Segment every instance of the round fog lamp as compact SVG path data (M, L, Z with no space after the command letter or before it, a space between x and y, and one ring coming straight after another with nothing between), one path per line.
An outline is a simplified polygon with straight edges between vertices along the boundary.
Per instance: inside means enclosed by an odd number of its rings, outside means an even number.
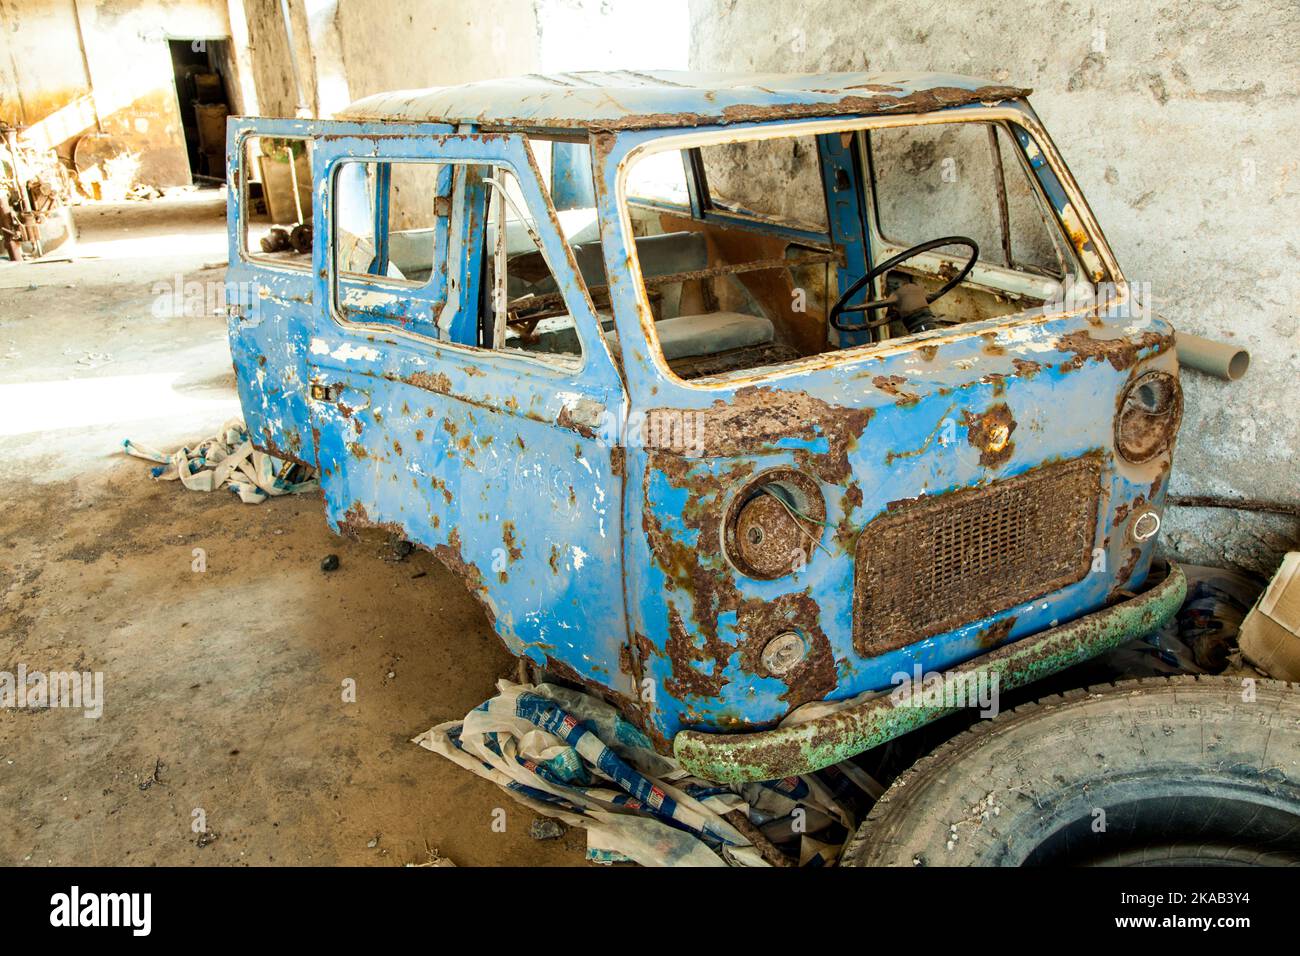
M765 671L772 676L780 677L793 669L802 662L806 654L806 647L802 638L796 632L785 632L769 640L761 652L760 661Z

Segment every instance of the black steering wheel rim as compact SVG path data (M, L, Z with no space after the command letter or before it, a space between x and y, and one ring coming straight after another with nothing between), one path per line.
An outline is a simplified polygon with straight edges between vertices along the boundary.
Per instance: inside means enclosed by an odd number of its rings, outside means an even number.
M963 236L948 236L917 244L878 264L853 283L837 300L830 312L829 319L831 326L840 331L863 331L873 326L870 321L860 325L847 325L840 322L841 314L852 312L864 312L870 309L883 308L886 304L863 303L853 306L845 304L873 280L916 255L949 245L963 245L970 249L971 253L965 266L938 290L926 297L928 303L933 303L948 293L967 277L978 260L979 250L978 244L971 238Z

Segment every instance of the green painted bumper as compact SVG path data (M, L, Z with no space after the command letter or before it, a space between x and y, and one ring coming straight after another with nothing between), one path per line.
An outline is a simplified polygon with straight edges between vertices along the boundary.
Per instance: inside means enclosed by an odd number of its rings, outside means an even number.
M886 693L802 723L744 734L713 734L690 730L679 732L673 740L674 754L684 768L705 779L733 783L776 779L826 768L960 709L954 706L895 703L891 694ZM1058 627L1026 637L957 666L943 675L945 681L955 681L971 674L998 675L998 690L1005 691L1024 686L1160 628L1180 607L1186 595L1186 578L1172 562L1165 577L1138 596Z

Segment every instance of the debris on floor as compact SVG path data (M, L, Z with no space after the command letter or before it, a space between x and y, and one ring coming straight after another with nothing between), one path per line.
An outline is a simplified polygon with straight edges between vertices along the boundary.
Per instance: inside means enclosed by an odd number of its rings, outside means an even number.
M1286 554L1277 572L1242 624L1240 642L1242 653L1247 660L1272 678L1290 681L1300 681L1300 552L1293 551Z
M540 841L559 839L566 833L568 828L562 823L552 818L540 818L533 821L530 827L529 834L532 839Z
M209 492L227 485L244 503L259 504L268 497L318 491L319 485L313 469L276 458L254 449L242 420L231 420L224 425L219 434L169 454L165 454L127 439L122 444L127 454L160 464L151 470L153 479L178 480L189 490Z
M831 767L822 773L756 784L728 786L691 776L671 758L655 752L649 739L611 706L590 695L551 683L520 684L500 679L497 694L461 720L442 723L412 741L499 785L520 803L563 824L587 829L587 859L598 862L635 862L648 866L703 866L832 865L847 834L856 824L854 806L863 796L848 776Z
M1217 674L1225 671L1237 649L1238 634L1249 610L1262 590L1262 584L1253 576L1229 569L1183 564L1182 569L1187 579L1187 595L1179 611L1159 630L1112 651L1104 660L1118 672L1117 679L1184 674Z

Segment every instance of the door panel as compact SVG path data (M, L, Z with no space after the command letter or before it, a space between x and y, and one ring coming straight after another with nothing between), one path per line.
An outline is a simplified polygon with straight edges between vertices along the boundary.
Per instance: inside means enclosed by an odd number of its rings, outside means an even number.
M226 285L229 339L245 421L256 448L273 455L315 466L316 452L307 400L307 348L313 324L315 283L310 258L303 261L261 254L255 237L247 237L254 218L249 203L249 179L265 175L245 149L253 137L305 141L309 162L314 162L314 122L295 120L229 120L227 138L227 206L230 225ZM304 217L312 214L310 205L304 211Z
M329 519L337 529L381 526L432 550L464 580L509 648L542 663L548 658L568 666L575 677L627 694L629 679L618 670L626 635L620 559L621 457L600 435L601 414L622 415L623 389L525 143L520 137L395 134L387 123L384 137L324 136L317 144L317 231L316 294L320 303L305 353L313 398L310 407ZM429 334L342 319L337 305L330 237L331 171L353 156L379 160L430 159L455 166L447 251L446 300ZM577 326L584 353L582 363L471 347L477 323L484 192L474 171L487 163L513 171L535 216L547 260Z

